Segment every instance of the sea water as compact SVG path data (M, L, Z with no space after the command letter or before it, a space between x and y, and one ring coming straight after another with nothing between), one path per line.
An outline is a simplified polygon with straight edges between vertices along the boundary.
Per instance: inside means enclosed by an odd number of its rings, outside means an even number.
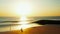
M14 30L18 30L21 25L22 24L18 24L16 25L15 23L15 26L13 22L2 22L5 21L18 21L19 19L20 18L10 17L0 17L0 32L2 32ZM39 20L42 20L53 19L55 20L60 19L59 15L58 17L56 16L52 17L31 17L27 18L30 20L27 21L32 22ZM9 25L12 24L14 25ZM30 25L31 25L31 24L30 23Z

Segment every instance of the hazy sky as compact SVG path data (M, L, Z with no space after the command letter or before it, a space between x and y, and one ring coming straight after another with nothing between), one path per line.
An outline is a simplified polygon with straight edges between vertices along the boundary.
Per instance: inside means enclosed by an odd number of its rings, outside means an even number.
M59 8L60 8L60 0L0 0L0 16L20 16L21 14L17 14L20 13L24 11L24 13L29 13L28 16L60 16L60 11L59 11ZM24 7L22 8L22 7ZM19 11L21 11L19 12ZM19 10L18 10L19 9ZM22 10L23 9L23 10ZM30 12L30 13L29 12Z

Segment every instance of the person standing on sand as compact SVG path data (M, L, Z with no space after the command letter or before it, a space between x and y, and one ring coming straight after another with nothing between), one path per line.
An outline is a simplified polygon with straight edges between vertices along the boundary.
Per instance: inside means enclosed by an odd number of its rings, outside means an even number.
M21 32L23 32L23 29L21 27Z

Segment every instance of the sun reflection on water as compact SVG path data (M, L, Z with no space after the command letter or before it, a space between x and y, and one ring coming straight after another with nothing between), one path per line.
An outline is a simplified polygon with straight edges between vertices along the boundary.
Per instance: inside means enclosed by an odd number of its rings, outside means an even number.
M28 20L27 17L23 16L25 17L21 17L20 20L21 21L17 23L19 24L21 24L14 28L17 30L20 30L22 28L24 30L28 28L40 26L42 26L35 23L33 23L29 24L31 23L26 20Z
M21 21L18 23L23 24L28 24L29 22L28 23L28 18L26 16L22 16L19 20Z

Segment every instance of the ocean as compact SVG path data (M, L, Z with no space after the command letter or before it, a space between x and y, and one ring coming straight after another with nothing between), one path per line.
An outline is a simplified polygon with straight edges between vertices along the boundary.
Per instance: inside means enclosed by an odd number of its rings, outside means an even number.
M14 30L19 30L21 25L22 24L17 24L18 22L15 23L15 24L12 22L2 22L5 21L19 21L20 18L12 17L0 17L0 32L2 32ZM29 20L26 21L31 22L32 22L40 20L50 20L48 19L55 20L60 20L60 16L49 16L45 17L28 17ZM30 23L32 24L28 24L32 26L29 27L34 26L34 27L37 26L42 26L34 23ZM13 25L10 25L11 24ZM59 26L60 26L60 25L59 24ZM25 27L25 26L24 25L24 27Z

